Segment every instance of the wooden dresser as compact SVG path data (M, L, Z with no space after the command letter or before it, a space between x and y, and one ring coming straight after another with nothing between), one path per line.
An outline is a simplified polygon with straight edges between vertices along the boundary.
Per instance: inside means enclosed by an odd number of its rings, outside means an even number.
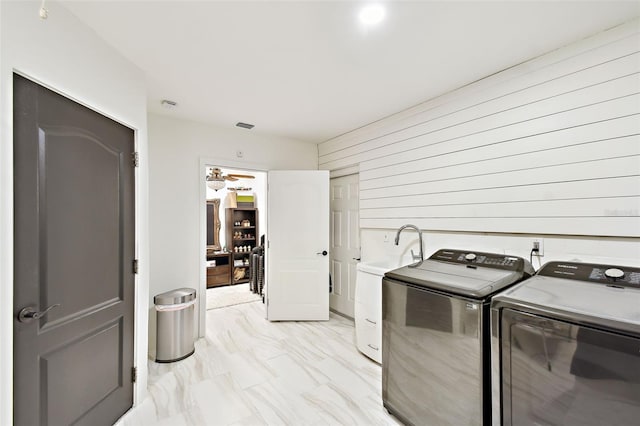
M207 288L231 284L231 273L232 269L230 263L230 253L222 252L207 254L207 262L215 260L215 266L207 266Z

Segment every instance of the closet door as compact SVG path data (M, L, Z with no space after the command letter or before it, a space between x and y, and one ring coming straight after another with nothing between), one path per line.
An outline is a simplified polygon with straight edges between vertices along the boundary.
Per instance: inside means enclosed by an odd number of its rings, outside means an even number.
M134 131L75 102L18 75L14 75L14 152L15 234L14 327L14 424L19 425L111 425L131 407L133 402L134 321L135 191L133 152L134 148Z

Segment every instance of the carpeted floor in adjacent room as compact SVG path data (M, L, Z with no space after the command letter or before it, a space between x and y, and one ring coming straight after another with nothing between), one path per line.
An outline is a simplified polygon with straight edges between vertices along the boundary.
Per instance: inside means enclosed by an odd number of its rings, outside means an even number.
M224 307L257 301L262 299L260 295L252 293L249 288L249 283L227 286L207 289L207 310L216 309Z

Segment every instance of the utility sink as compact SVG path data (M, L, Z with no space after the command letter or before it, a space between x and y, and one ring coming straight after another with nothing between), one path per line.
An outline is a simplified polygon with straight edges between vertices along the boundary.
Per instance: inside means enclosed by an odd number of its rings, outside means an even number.
M388 260L381 260L369 262L361 262L357 264L357 270L365 272L371 274L377 275L382 277L388 271L399 268L403 265L399 262L394 262L390 259ZM357 281L356 284L357 287Z

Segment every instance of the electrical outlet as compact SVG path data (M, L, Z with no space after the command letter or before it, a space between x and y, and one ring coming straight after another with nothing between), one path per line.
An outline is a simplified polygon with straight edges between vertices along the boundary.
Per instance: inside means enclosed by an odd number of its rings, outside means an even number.
M242 150L237 150L236 152L236 156L239 158L243 158L244 154Z
M532 248L535 249L537 248L537 256L544 256L544 239L542 238L535 238L532 243Z

